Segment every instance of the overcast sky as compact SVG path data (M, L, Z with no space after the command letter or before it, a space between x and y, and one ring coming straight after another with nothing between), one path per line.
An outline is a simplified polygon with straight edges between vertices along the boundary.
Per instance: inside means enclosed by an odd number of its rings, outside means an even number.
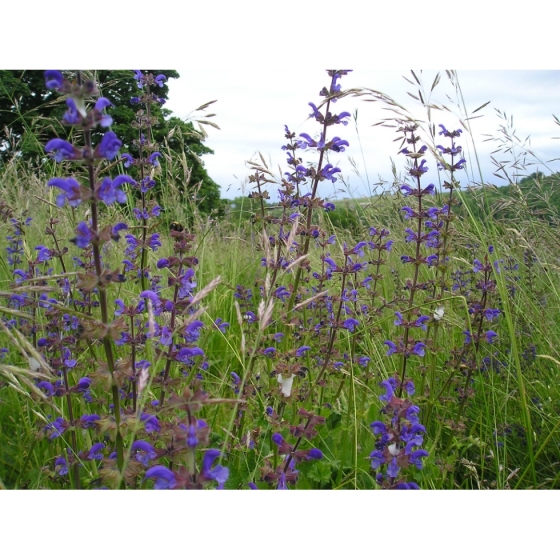
M177 69L182 78L170 81L170 96L166 106L181 118L187 118L192 111L205 102L217 100L210 108L217 115L211 119L221 130L205 126L209 136L205 144L216 152L203 158L209 174L222 188L223 195L232 198L241 194L249 169L245 162L260 151L276 174L287 171L286 157L280 146L285 145L284 124L298 134L304 132L313 137L319 130L319 124L308 117L311 110L308 103L318 104L323 100L317 93L330 82L327 72L317 69L285 71L269 69L248 70L216 69L209 70ZM560 135L560 128L554 123L553 114L560 116L560 71L511 71L484 70L457 72L468 115L487 102L491 103L473 115L481 117L469 120L485 183L505 184L493 173L497 170L489 155L501 146L499 142L485 140L491 136L500 137L500 126L509 128L513 117L513 130L522 143L530 136L526 145L542 163L528 154L524 161L539 163L528 167L529 173L538 169L546 173L560 170L559 162L550 160L560 156L560 141L552 138ZM337 112L357 112L358 137L353 119L346 127L339 125L329 128L329 134L339 136L349 141L350 145L343 154L331 154L331 163L341 168L346 184L323 181L321 195L327 197L364 196L373 190L380 179L392 182L391 157L400 173L404 173L406 157L397 155L399 144L392 141L397 135L393 129L370 126L382 119L394 116L382 102L369 103L357 98L348 97L339 101L333 108ZM357 68L339 81L343 88L367 88L377 90L391 97L418 119L427 120L426 109L407 92L417 95L418 85L409 84L403 76L415 81L410 70L370 70ZM443 70L440 81L431 94L430 103L444 105L451 111L433 110L432 120L436 125L441 123L449 130L463 128L459 121L464 115L457 92ZM427 98L438 71L415 71L423 86L423 95ZM477 168L469 168L460 178L463 185L481 181ZM460 143L470 164L475 162L468 135L462 135ZM432 182L438 182L435 163L430 158L431 173L425 177ZM495 153L496 160L514 162L513 154ZM356 174L350 158L357 164L360 175ZM509 175L517 172L506 164ZM508 119L500 118L496 110L501 111ZM437 142L445 145L446 139L439 137ZM513 153L522 154L521 146ZM310 149L308 159L315 157Z

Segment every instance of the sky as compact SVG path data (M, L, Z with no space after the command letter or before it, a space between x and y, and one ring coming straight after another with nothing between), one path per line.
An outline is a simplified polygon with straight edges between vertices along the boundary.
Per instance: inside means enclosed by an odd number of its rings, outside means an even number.
M170 93L166 107L182 118L195 118L194 109L206 102L218 100L206 110L217 115L211 118L221 129L204 126L209 138L204 143L215 152L203 158L210 176L222 187L222 196L230 198L251 192L246 180L251 171L246 162L262 154L276 176L288 171L285 154L280 148L285 144L284 126L297 133L319 134L319 123L308 118L310 111L309 101L318 105L322 100L318 93L330 80L325 70L316 68L288 71L277 69L178 69L180 79L169 81ZM472 147L474 141L484 182L499 185L508 183L493 174L498 170L491 160L492 152L502 147L500 152L492 154L497 161L504 162L509 176L529 174L538 170L548 174L560 170L559 161L551 161L560 156L560 131L552 115L560 115L560 70L458 70L457 75L465 109L455 88L444 70L416 71L426 102L449 109L432 110L431 118L436 127L440 124L451 130L469 125L473 136L463 133L460 143L468 162L466 170L457 176L463 186L480 183L480 175ZM372 125L380 120L398 116L389 111L387 103L367 101L371 96L349 97L339 100L333 108L336 112L348 111L353 115L347 126L337 125L328 129L329 134L346 139L350 145L343 154L331 153L331 163L341 168L341 178L335 184L323 180L320 193L323 197L336 198L363 196L389 188L393 179L392 160L403 180L407 158L397 153L401 144L393 141L397 136L396 130ZM408 93L418 96L418 86L410 70L377 70L358 67L339 81L344 89L376 90L389 96L417 119L427 122L427 110ZM434 158L428 158L429 173L425 179L438 185L439 179ZM502 126L520 139L513 146L500 140ZM524 158L526 169L513 169L513 162L527 148L533 152ZM305 161L314 161L314 150L301 154ZM431 92L431 87L438 72L441 80ZM435 143L446 145L446 139L438 135ZM381 180L389 182L383 186L376 186ZM464 120L466 110L468 116L477 118ZM482 110L472 113L487 102Z

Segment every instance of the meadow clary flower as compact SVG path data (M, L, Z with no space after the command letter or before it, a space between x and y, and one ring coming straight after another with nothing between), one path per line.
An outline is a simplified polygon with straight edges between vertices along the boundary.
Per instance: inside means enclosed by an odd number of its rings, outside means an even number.
M220 485L217 487L222 489L229 476L229 469L220 465L212 468L213 462L223 454L217 449L208 449L203 457L202 466L202 473L206 479L215 480Z
M309 346L302 346L297 349L296 354L297 357L301 357L304 353L311 349L311 347Z
M55 472L56 472L58 476L64 476L68 474L68 466L65 458L63 457L58 457L55 462Z
M151 468L146 471L145 479L151 478L155 479L154 489L173 489L176 484L176 480L175 476L171 470L164 466L159 465Z
M131 450L135 459L145 466L147 466L150 460L152 460L158 456L152 445L147 442L140 440L136 440L132 445Z
M84 249L90 244L94 237L94 233L88 226L86 222L82 222L77 226L76 231L78 235L74 238L70 240L76 244L79 248Z
M386 355L389 356L397 352L397 347L392 341L386 340L388 341L384 341L384 343L388 348Z
M354 332L355 328L360 324L358 320L352 318L348 318L350 319L346 319L343 323L342 326L347 329L351 332Z
M491 330L490 330L485 333L485 337L487 341L489 344L493 344L498 335L495 331Z
M131 155L127 153L123 153L122 155L121 153L121 158L123 158L125 160L124 165L125 168L128 168L136 163L136 161Z
M106 107L114 106L112 102L104 97L100 97L97 101L94 106L94 110L97 122L104 128L110 127L113 122L112 116L101 113Z
M75 102L71 97L66 100L66 104L68 108L63 116L62 121L64 124L72 126L80 123L82 119Z
M109 160L113 159L116 156L122 145L122 142L118 138L114 132L108 130L104 135L101 141L97 146L95 150L95 157L100 159L105 158Z
M61 139L56 138L49 141L45 146L46 153L53 152L52 158L58 163L62 162L64 160L73 160L80 159L82 155L81 152L70 143Z
M92 446L88 453L87 458L90 460L101 460L103 459L103 455L102 451L105 447L105 444L101 443L97 443Z
M97 197L108 205L113 205L116 201L123 205L127 200L126 194L120 188L124 183L132 184L136 184L136 181L127 175L119 175L113 179L105 177L97 190Z
M61 72L56 70L47 70L44 74L45 80L45 84L47 89L58 89L62 88L64 80L63 76Z

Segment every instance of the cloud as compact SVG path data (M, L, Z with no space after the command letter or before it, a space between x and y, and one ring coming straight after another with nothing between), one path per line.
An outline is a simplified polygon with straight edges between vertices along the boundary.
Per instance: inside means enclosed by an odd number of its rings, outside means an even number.
M319 90L330 81L324 70L314 69L285 72L276 70L194 70L184 71L178 70L182 77L170 83L170 99L167 105L176 115L184 118L197 106L214 99L219 101L210 107L217 116L212 118L222 130L207 129L209 137L206 143L216 154L203 157L210 176L225 189L233 184L227 194L230 198L250 172L245 162L259 150L270 161L273 171L278 175L278 164L287 172L286 156L280 147L285 144L284 124L297 133L317 134L320 126L308 117L310 112L309 102L320 103ZM411 96L420 97L418 90L422 89L422 97L433 106L430 117L435 125L442 123L450 130L470 123L485 182L498 181L490 156L499 146L499 142L485 141L489 138L503 136L502 128L514 130L522 143L530 134L530 146L544 162L557 156L558 142L550 138L560 133L551 116L557 109L557 93L560 85L560 71L461 71L457 73L468 116L481 117L465 121L459 91L445 72L440 72L440 83L431 91L437 71L415 72L423 86L418 85L410 71L357 69L341 80L342 88L368 88L386 93L415 118L427 123L428 115L426 108ZM379 177L392 182L391 159L395 162L399 173L404 174L406 159L397 154L400 144L394 141L397 136L396 130L371 126L377 121L397 116L387 104L366 102L366 98L347 97L331 107L335 111L357 112L357 122L329 128L329 134L347 139L351 146L342 154L331 154L332 163L341 167L351 190L367 193ZM473 175L465 178L463 184L481 181L473 164ZM361 171L361 178L354 173L347 157L351 157ZM558 162L553 162L548 170L540 165L539 169L548 172L560 170ZM462 135L461 144L466 149L469 142L468 135ZM474 115L474 110L488 101L489 105ZM435 183L439 179L435 173L427 178ZM512 156L495 154L496 158L502 160ZM334 188L325 184L323 188L332 193ZM367 174L371 186L364 186ZM442 143L442 138L438 136L435 143ZM536 170L529 165L528 174ZM514 126L509 128L511 116ZM334 185L339 188L343 185L339 182ZM514 149L521 152L520 145Z

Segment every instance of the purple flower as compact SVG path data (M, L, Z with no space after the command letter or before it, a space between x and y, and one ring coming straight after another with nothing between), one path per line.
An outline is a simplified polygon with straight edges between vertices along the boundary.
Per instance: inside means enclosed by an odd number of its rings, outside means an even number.
M426 322L430 320L430 317L426 315L422 315L415 320L413 324L417 327L421 327L425 332L427 329Z
M100 416L96 414L92 414L90 415L84 414L80 419L80 425L85 429L95 428L96 426L96 421L100 420Z
M405 390L406 390L408 395L410 396L414 395L415 391L415 387L413 382L411 381L407 381L404 385Z
M164 258L157 260L156 266L158 269L167 268L169 265L169 259L165 258Z
M387 434L387 427L383 422L379 421L374 421L370 426L372 429L374 434L377 435L382 435Z
M414 189L413 189L409 186L405 184L404 184L400 186L400 189L403 194L403 196L407 197L414 193Z
M218 318L215 320L215 324L222 333L225 333L230 324L224 321L220 318Z
M141 298L145 298L151 300L154 305L159 306L161 302L159 296L154 292L150 290L145 290L139 294L140 299Z
M425 356L425 349L426 345L425 344L421 342L417 342L414 346L412 350L412 353L421 357Z
M395 390L397 386L397 382L394 378L390 378L387 380L383 380L379 385L385 388L386 392L385 394L380 396L379 399L385 402L388 402L394 394L394 390Z
M62 120L64 124L71 125L78 125L81 121L81 116L75 103L74 99L70 98L65 101L68 109L63 116Z
M342 324L343 327L351 332L354 332L356 326L359 326L359 321L355 319L351 318L345 320Z
M375 469L379 468L382 464L384 464L385 459L382 452L380 451L374 451L370 454L369 458L371 459L371 468L375 470Z
M50 382L44 381L41 382L36 386L43 391L48 396L52 396L55 394L55 390L53 386Z
M106 205L111 205L118 201L121 204L126 203L127 199L126 194L119 188L123 183L136 184L136 183L129 175L119 175L113 179L106 177L104 178L101 184L98 188L97 195Z
M317 107L311 102L309 102L308 105L311 106L312 110L312 112L309 116L309 117L313 117L318 120L322 120L323 117L321 113L319 112Z
M409 455L409 462L414 465L419 469L423 469L422 458L426 457L430 454L426 451L421 449L416 451L415 451Z
M289 290L287 290L285 286L281 286L275 290L274 295L274 296L278 298L283 302L285 302L286 298L290 296L290 294Z
M282 444L284 441L284 439L280 433L274 433L271 438L273 443L274 443L278 446L282 445Z
M397 490L418 490L420 489L418 485L416 483L412 482L399 482L399 483L395 485L394 489Z
M37 260L37 261L41 263L45 262L51 258L51 254L50 250L46 247L41 245L39 245L34 248L38 251Z
M243 316L243 319L247 321L250 324L255 323L257 320L257 318L255 314L251 311L247 311Z
M500 310L498 309L494 309L489 308L485 309L484 314L485 316L488 321L492 321L497 318L498 318L500 314Z
M311 347L309 346L301 346L301 347L297 349L296 354L297 357L301 357L304 353L311 349Z
M229 474L229 469L218 464L213 470L211 467L215 460L222 455L220 451L216 449L208 449L203 457L202 466L202 472L205 478L215 480L219 483L219 488L223 488L224 483L227 481Z
M437 125L442 129L439 133L439 135L443 135L446 137L451 137L449 138L458 137L463 132L462 129L458 129L454 131L450 132L443 126L445 125L439 124L441 125Z
M368 356L363 356L358 359L358 364L363 367L366 367L369 362L370 360L371 362L371 358L367 357Z
M82 201L82 197L80 185L72 176L67 179L60 179L56 177L48 182L46 186L53 187L57 187L63 191L56 198L56 205L61 208L63 207L66 200L68 200L68 204L73 208L76 208Z
M171 470L166 467L157 465L151 468L146 471L145 479L152 478L156 479L154 486L155 489L172 489L176 484L176 480L175 476Z
M162 74L160 74L155 77L155 81L160 87L164 87L164 83L163 82L167 80L166 76Z
M426 262L428 265L428 267L435 266L437 265L439 261L439 256L436 254L432 254L434 255L431 255L426 258Z
M58 457L55 462L55 472L60 476L64 476L69 473L68 472L68 468L66 460L64 457Z
M330 149L336 152L344 152L345 150L345 146L349 147L349 143L345 140L340 139L339 137L335 137L331 140L330 145Z
M98 443L93 445L88 453L87 458L90 460L102 460L103 458L103 453L100 451L105 448L105 444L101 443Z
M319 460L323 458L323 454L322 451L316 448L313 448L308 451L306 456L307 460Z
M158 418L156 416L144 413L141 413L140 420L144 422L144 428L147 433L158 432L160 431L160 427Z
M433 195L435 191L435 185L433 184L430 184L420 192L424 195Z
M134 78L137 82L138 87L142 89L143 85L144 76L140 70L134 70Z
M137 440L132 444L131 449L132 452L137 452L132 456L138 461L146 467L151 459L152 460L158 456L152 445L146 442L141 440Z
M485 337L487 341L489 344L493 344L498 335L495 331L491 330L490 330L485 333Z
M395 478L398 474L400 470L400 468L397 463L397 459L394 455L389 465L387 471L388 476Z
M417 215L416 213L411 207L406 206L401 208L401 210L405 212L404 219L410 219L416 217Z
M388 346L388 350L386 355L389 356L396 352L397 352L397 348L395 344L391 341L387 340L388 341L384 341L384 344Z
M58 164L64 160L75 160L81 158L81 152L70 143L61 139L56 138L49 141L45 146L45 150L47 153L54 152L53 158Z
M62 88L64 79L62 73L56 70L47 70L44 74L45 80L45 84L47 89L58 89Z
M49 439L54 439L61 436L64 432L68 426L68 424L62 417L58 417L54 422L48 424L44 429L46 431L51 431L51 434L49 435Z
M115 106L108 99L104 97L100 97L97 101L94 106L94 110L100 113L106 108L110 106ZM106 128L110 126L113 122L112 116L105 114L101 114L98 122L101 126Z
M336 124L342 124L345 126L347 125L349 121L348 120L351 115L349 112L343 112L338 115L336 115L332 118L337 119L335 120Z
M79 380L79 381L75 387L77 391L81 392L85 391L90 388L91 384L91 379L88 377L84 377ZM69 367L74 367L78 361L74 360L66 360L65 363L67 365L66 362L74 363L74 366L67 366Z
M183 363L190 363L192 358L196 356L204 356L204 351L196 346L191 348L183 348L177 353L176 358L179 361Z
M104 135L101 141L98 145L95 150L95 158L105 158L109 160L113 159L116 156L122 145L122 142L118 138L114 132L108 130Z
M90 244L94 237L94 233L88 226L86 222L82 222L77 226L76 231L78 235L70 241L76 244L79 248L84 249Z
M334 175L336 173L340 173L341 169L337 167L335 167L331 164L329 163L322 169L321 174L325 179L330 180L334 183L338 180L337 179Z
M156 251L162 245L160 239L160 234L158 233L154 233L156 234L152 234L148 240L148 246L154 251Z
M135 164L136 160L129 154L127 153L123 153L122 155L121 153L121 158L125 159L124 166L126 168L130 167L130 166Z
M313 147L324 148L324 140L322 132L319 143L318 143L312 139L309 135L305 133L301 133L299 137L303 137L306 141L299 141L298 144L301 149L305 149L309 147Z
M159 162L156 159L162 155L158 152L155 152L151 154L148 159L149 163L155 167L159 166Z

